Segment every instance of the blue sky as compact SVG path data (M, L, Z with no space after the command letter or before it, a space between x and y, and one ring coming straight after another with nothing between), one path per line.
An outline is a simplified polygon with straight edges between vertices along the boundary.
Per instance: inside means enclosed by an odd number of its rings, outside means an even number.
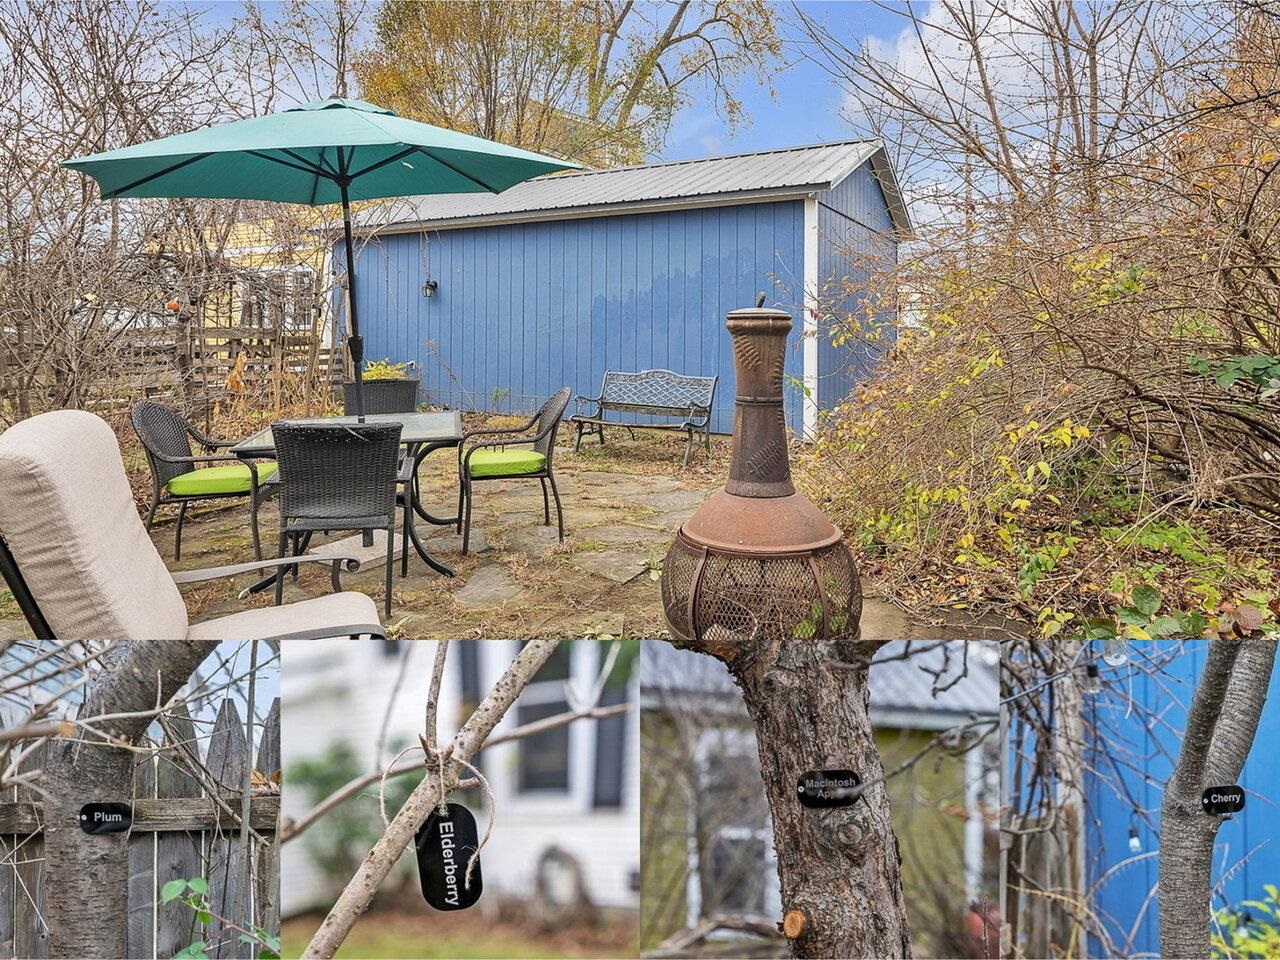
M746 152L844 139L855 135L840 117L841 91L822 69L790 49L788 56L794 62L774 77L775 100L765 88L745 86L737 93L752 121L731 134L723 120L704 104L686 110L674 122L664 159L685 159L728 153ZM856 39L874 36L890 42L902 32L904 20L879 5L861 0L844 0L840 2L805 2L800 5L815 20L825 21L830 30L852 47Z
M751 120L732 132L714 109L701 102L683 111L675 120L662 159L683 159L785 147L844 139L854 135L840 116L841 92L828 75L818 66L804 58L798 49L788 44L785 66L773 77L774 97L767 88L744 83L736 92ZM858 40L873 36L889 41L897 37L905 26L902 18L869 0L803 0L800 5L808 16L826 23L830 30L852 47ZM215 22L228 23L243 11L238 0L193 0L191 6L205 10ZM788 1L777 3L780 25L791 18L792 4ZM269 14L278 12L275 3L264 4Z

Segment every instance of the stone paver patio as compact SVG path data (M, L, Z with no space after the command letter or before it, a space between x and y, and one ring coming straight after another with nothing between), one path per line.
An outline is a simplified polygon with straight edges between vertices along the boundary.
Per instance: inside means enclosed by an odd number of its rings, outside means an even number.
M578 455L565 443L556 450L555 468L565 512L566 541L559 544L554 526L543 526L541 490L536 481L495 481L476 485L470 555L461 556L461 539L453 528L416 524L429 550L458 573L452 579L436 575L411 551L408 578L395 577L389 634L402 638L470 638L620 636L659 636L665 634L657 572L675 531L722 482L728 470L729 438L713 438L711 457L699 452L687 469L681 467L683 439L670 433L637 431L634 440L615 431L604 448L588 440ZM193 511L184 527L182 562L173 565L173 508L162 512L151 537L170 568L192 569L246 561L252 558L247 506L241 505ZM979 637L1001 625L930 624L910 618L894 605L875 599L873 583L864 582L863 636L891 638ZM271 603L271 591L243 600L236 595L255 578L246 576L183 588L193 621ZM437 516L456 512L456 459L450 450L430 456L421 471L424 503ZM328 566L312 564L284 587L285 601L322 595L330 590ZM343 576L343 587L363 591L382 601L384 573L380 557ZM0 599L0 640L28 633L15 604L6 592ZM274 500L261 509L263 545L269 556L275 545L277 512Z
M686 469L681 468L682 440L667 433L637 431L635 439L612 438L603 449L588 440L578 455L564 442L556 451L555 468L565 515L566 540L559 544L555 526L543 526L541 487L536 481L494 481L476 485L469 556L461 556L461 539L452 528L416 523L427 549L457 572L452 580L435 574L411 551L408 578L394 580L391 633L404 638L616 635L651 636L663 630L659 588L650 571L657 571L675 530L720 483L727 470L728 438L716 440L710 459L703 453ZM240 506L194 514L184 526L182 568L211 566L250 558L247 508ZM269 602L265 595L240 601L236 595L252 578L242 577L231 582L197 586L184 591L193 619L202 619ZM437 516L456 513L456 458L444 450L430 456L421 471L424 504ZM329 590L328 567L316 564L285 586L285 600L321 595ZM343 577L343 585L382 599L383 568L376 560ZM275 543L276 507L271 501L260 511L264 549ZM153 529L153 541L171 564L173 526L167 521Z

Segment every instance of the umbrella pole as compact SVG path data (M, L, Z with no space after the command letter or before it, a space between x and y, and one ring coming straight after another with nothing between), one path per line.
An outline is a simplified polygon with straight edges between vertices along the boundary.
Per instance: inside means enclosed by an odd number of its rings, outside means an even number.
M363 340L359 333L357 309L355 271L350 207L347 182L340 182L347 267L347 284L350 331L347 341L348 348L353 362L356 410L359 423L364 421L364 405L362 375L363 349Z

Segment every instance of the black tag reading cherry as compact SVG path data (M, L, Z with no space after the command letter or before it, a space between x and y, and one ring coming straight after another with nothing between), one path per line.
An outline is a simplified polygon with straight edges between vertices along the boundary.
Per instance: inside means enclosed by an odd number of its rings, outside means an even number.
M797 795L801 805L812 808L831 808L849 806L861 798L860 784L861 780L855 772L845 769L808 771L802 774L798 780Z
M1237 785L1229 786L1216 786L1206 789L1202 795L1202 806L1206 814L1214 816L1222 816L1240 812L1245 807L1245 791L1241 786Z
M129 804L116 802L86 803L79 812L78 820L80 828L88 834L101 834L127 831L132 824L132 811Z
M479 845L476 820L469 810L460 804L449 802L444 816L435 808L416 834L415 841L422 893L427 903L439 911L451 911L469 908L479 900L483 890L481 865L478 859L472 871L469 889L464 882L468 862Z

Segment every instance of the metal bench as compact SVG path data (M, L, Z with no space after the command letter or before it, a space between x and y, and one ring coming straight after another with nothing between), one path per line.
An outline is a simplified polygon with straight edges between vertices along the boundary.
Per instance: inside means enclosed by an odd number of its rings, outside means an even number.
M679 375L664 368L635 372L606 371L600 394L593 398L578 396L575 400L580 411L569 419L577 428L574 450L578 452L585 431L597 435L603 445L605 425L626 427L634 438L634 427L685 431L688 437L683 462L687 466L696 433L701 433L705 450L710 451L709 424L717 377ZM628 414L643 414L684 418L680 423L645 423L623 420L605 420L605 412Z

